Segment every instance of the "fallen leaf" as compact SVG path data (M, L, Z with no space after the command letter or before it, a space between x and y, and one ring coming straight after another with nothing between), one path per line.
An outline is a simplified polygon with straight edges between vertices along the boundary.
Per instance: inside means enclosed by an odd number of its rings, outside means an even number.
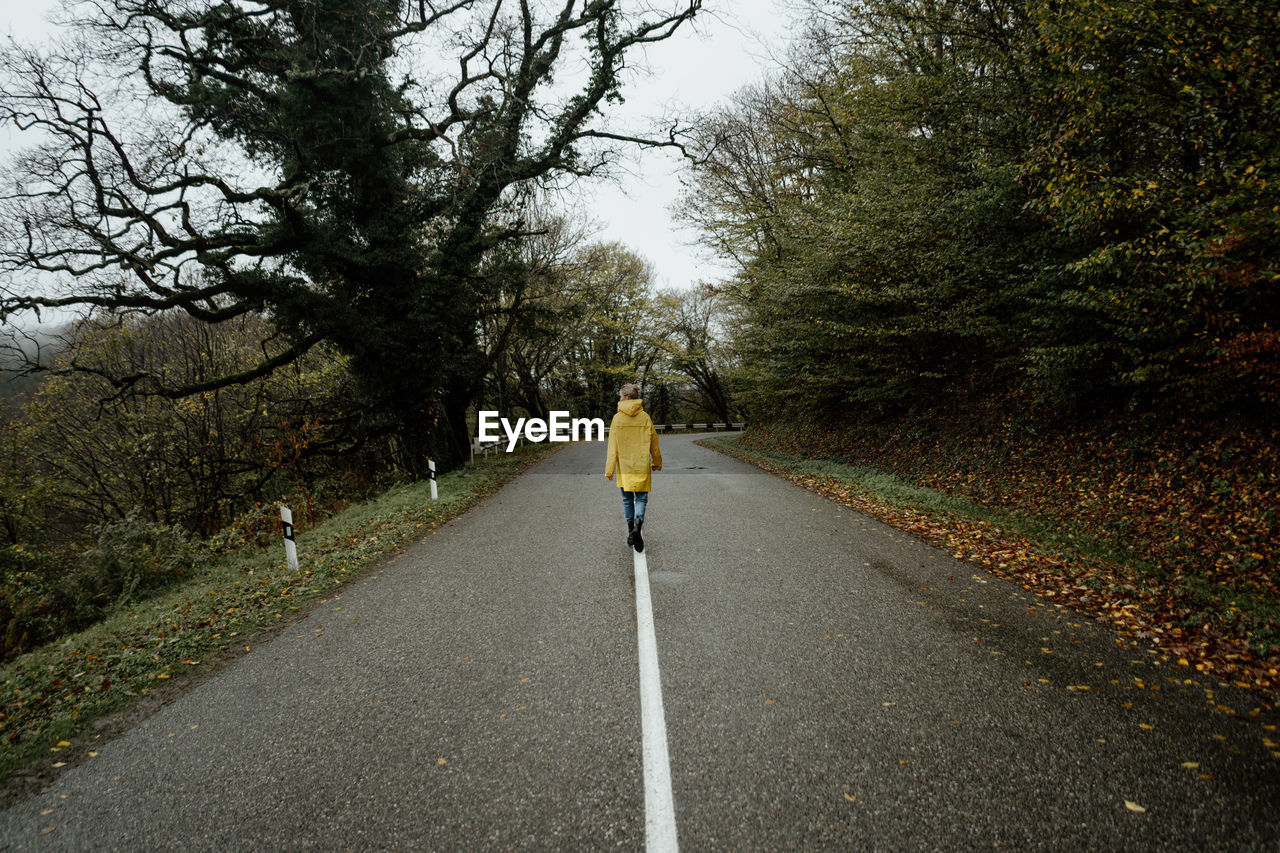
M848 793L844 793L844 797L847 801L852 802L856 802L856 797Z
M1145 813L1146 809L1142 806L1132 801L1126 800L1124 802L1125 807L1130 811L1136 813Z
M63 740L57 743L57 747L62 748L71 746L71 742Z
M1187 769L1198 769L1200 765L1198 762L1190 761L1186 761L1181 764L1181 767Z
M438 766L447 766L447 760L442 757L437 759Z
M1147 730L1153 730L1154 726L1149 724L1141 723L1138 727Z

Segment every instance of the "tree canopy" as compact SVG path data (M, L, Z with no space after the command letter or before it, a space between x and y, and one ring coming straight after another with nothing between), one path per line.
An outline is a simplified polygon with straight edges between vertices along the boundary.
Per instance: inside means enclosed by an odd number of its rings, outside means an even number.
M730 289L745 314L740 346L760 406L789 400L807 409L899 408L991 391L1066 411L1082 405L1186 404L1274 410L1280 385L1277 285L1280 207L1272 177L1280 161L1277 139L1280 19L1259 4L1059 3L1048 0L868 0L856 3L809 3L809 29L784 74L741 94L700 126L708 161L696 171L683 207L710 246L739 265Z
M630 51L670 36L697 13L699 0L676 3L668 11L612 0L548 3L465 0L442 4L389 0L115 1L89 6L72 35L51 51L17 50L5 54L0 119L42 138L17 164L0 212L0 269L11 281L0 301L0 318L39 308L86 308L110 312L181 311L209 323L265 312L279 334L264 343L260 361L239 372L174 385L150 369L106 377L122 392L182 396L261 377L326 341L348 356L372 415L402 434L414 458L459 456L465 443L465 415L486 367L477 336L485 290L495 284L477 273L482 258L529 231L523 207L545 179L593 174L608 165L618 144L678 145L674 128L665 139L639 139L610 131L604 112L620 95Z

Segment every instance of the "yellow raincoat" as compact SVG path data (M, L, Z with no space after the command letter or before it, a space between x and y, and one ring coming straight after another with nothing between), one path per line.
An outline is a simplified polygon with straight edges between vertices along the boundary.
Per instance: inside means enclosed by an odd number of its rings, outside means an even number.
M609 431L605 476L611 476L617 469L619 486L622 490L648 492L651 486L651 468L661 470L662 462L657 435L649 415L643 411L641 399L625 399L619 401L617 413L613 417Z

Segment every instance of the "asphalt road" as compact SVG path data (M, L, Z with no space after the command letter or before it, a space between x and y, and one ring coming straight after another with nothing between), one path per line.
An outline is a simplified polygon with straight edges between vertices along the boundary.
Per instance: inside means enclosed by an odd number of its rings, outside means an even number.
M688 436L662 439L666 470L656 474L645 535L676 825L684 850L907 849L1275 849L1280 846L1280 762L1267 742L1280 743L1274 713L1248 714L1257 698L1225 688L1122 642L1112 632L880 524L770 475L692 444ZM0 818L0 850L470 850L642 848L646 839L633 565L615 486L602 477L603 446L569 446L197 688Z

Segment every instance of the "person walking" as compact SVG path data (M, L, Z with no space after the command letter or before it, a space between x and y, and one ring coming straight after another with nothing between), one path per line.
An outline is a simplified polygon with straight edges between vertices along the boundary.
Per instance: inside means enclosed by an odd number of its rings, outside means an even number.
M662 461L657 434L650 417L642 408L641 391L638 385L629 383L621 386L619 402L611 423L607 445L605 478L612 480L616 471L622 495L624 516L628 527L627 544L634 547L637 552L643 552L644 546L642 531L651 484L651 471L661 471Z

